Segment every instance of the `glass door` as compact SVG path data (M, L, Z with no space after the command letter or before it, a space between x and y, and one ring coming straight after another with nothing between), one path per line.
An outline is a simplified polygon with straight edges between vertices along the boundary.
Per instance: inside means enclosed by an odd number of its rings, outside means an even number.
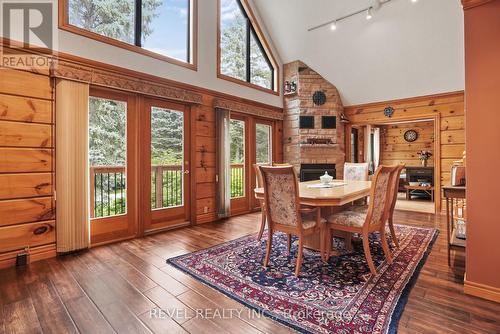
M247 122L246 118L233 115L232 114L230 122L230 182L231 204L231 214L237 214L248 210L248 182L247 153L248 149L247 136Z
M91 241L93 245L113 240L135 236L137 232L136 207L136 180L135 176L136 150L133 144L136 140L135 126L136 122L133 110L135 106L135 97L128 94L100 89L91 89L89 100L89 194L91 226Z
M273 161L273 121L268 121L256 119L255 122L255 134L254 138L255 142L255 163L259 165L272 165ZM252 172L251 180L253 180L252 191L256 186L257 182L255 173L252 167L251 173ZM253 209L260 208L260 203L252 195Z
M143 145L144 145L143 170L144 201L143 206L145 212L144 229L145 233L172 226L183 224L190 219L189 195L190 191L189 138L189 115L186 106L155 99L146 99L144 103L145 127Z

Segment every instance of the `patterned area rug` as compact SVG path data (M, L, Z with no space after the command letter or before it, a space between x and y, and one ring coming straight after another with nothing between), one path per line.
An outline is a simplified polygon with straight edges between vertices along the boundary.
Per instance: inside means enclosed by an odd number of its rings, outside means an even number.
M394 261L390 266L385 260L378 233L371 234L372 254L380 275L372 277L364 257L361 241L353 241L353 252L346 251L342 239L335 239L334 245L340 252L340 256L330 258L327 264L322 263L319 253L305 249L301 275L297 278L293 275L297 245L293 243L291 255L286 254L286 235L277 232L273 238L273 248L269 267L265 270L262 265L267 240L257 241L255 235L251 235L206 249L166 260L170 264L243 304L302 333L395 333L409 292L438 232L434 229L395 225L400 241L400 249L393 249Z

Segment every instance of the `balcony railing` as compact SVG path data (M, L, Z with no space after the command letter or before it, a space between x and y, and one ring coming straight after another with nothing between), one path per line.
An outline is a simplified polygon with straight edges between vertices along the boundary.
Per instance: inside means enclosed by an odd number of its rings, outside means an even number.
M124 166L97 166L95 167L90 167L90 212L91 218L99 218L125 214L126 212L126 170ZM151 167L151 209L165 208L183 205L183 171L181 165L157 165ZM244 181L245 177L243 164L231 164L231 198L243 197L245 194L244 187L245 189Z
M245 196L245 186L244 182L245 178L244 171L244 165L242 164L231 164L231 184L230 188L231 192L231 198L236 198Z

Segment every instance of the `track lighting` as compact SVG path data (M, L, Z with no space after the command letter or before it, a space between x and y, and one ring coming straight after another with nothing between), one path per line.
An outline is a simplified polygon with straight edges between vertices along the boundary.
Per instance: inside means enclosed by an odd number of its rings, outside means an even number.
M366 19L368 20L372 19L373 15L372 11L372 7L371 7L367 9L366 15Z

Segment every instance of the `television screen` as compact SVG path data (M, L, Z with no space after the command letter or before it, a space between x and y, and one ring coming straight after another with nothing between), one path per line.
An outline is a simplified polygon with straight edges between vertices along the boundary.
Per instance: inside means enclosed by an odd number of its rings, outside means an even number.
M300 129L314 129L314 116L300 116L299 123Z
M325 129L336 129L336 116L322 116L322 128Z

